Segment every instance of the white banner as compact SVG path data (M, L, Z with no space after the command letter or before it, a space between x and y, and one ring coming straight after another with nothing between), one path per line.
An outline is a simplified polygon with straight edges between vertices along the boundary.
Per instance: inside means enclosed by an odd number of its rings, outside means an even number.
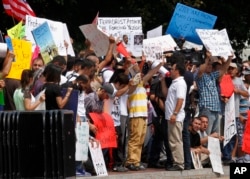
M44 18L39 18L27 15L26 14L25 33L26 39L32 42L32 49L34 50L36 44L31 32L33 30L42 24L47 21L54 41L58 49L59 56L60 55L65 56L67 55L67 51L65 45L64 46L64 41L68 41L67 42L69 46L68 48L71 49L72 44L71 43L68 39L66 32L65 26L63 23L46 19ZM74 56L75 55L71 53L70 55Z
M224 133L224 146L228 143L233 136L237 133L236 128L235 110L234 95L234 93L229 99L225 106L225 116Z
M228 37L226 40L227 33L225 30L221 31L220 31L213 29L196 29L196 31L198 35L203 43L205 47L212 55L213 56L219 56L224 57L227 61L227 57L232 55L232 48L231 46Z
M98 17L98 27L103 31L115 37L120 37L120 39L123 35L127 35L131 33L142 33L142 21L141 17Z
M175 51L175 49L177 46L176 42L174 40L171 35L166 35L162 36L148 39L144 39L143 42L143 50L144 54L146 57L147 61L156 61L154 60L162 61L162 56L163 52L168 51Z
M210 137L208 135L208 149L210 153L209 155L210 161L212 165L213 171L214 172L222 174L224 174L221 160L221 155L220 142L218 138Z

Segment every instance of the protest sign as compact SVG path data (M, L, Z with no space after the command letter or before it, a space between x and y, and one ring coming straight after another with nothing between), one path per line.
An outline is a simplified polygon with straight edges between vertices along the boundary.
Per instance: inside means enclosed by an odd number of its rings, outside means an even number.
M199 154L194 152L195 151L190 150L191 154L192 162L195 169L202 169L203 167L201 163L200 155Z
M235 110L234 95L234 94L232 94L232 95L229 99L225 106L225 116L224 133L224 141L223 145L226 146L226 145L234 135L236 135L237 132L236 129Z
M54 57L58 55L58 50L56 45L54 41L49 27L48 22L45 22L36 28L32 30L32 34L37 45L39 46L41 55L42 56L45 63L46 64L50 62L53 58Z
M0 56L1 58L5 58L7 53L7 44L5 43L0 43Z
M158 60L156 61L162 62L162 58L163 52L168 51L175 51L175 49L177 46L176 42L175 42L171 36L172 35L166 35L162 36L148 39L144 39L143 42L143 50L144 54L146 57L147 61L153 61Z
M105 56L107 52L109 45L109 36L100 30L96 25L97 24L87 24L79 27L82 32L86 38L90 41L93 48L97 56Z
M89 143L89 148L92 160L97 176L108 176L107 170L106 167L104 160L103 154L101 148L101 146L95 142L91 143L90 141Z
M250 110L248 110L248 117L246 122L245 129L244 133L243 138L242 150L247 153L249 154L250 152Z
M103 31L115 37L120 37L120 39L123 35L127 35L131 33L142 33L142 22L141 17L98 17L98 27Z
M30 63L32 55L31 48L32 50L32 46L31 42L23 40L16 39L12 39L11 44L12 42L13 51L15 55L15 60L12 64L10 71L6 78L21 79L21 74L24 69L30 69Z
M157 37L162 36L162 25L159 26L149 31L147 31L147 39Z
M217 18L216 16L207 13L190 7L182 4L178 3L176 7L165 34L170 34L177 39L182 38L191 42L199 44L203 44L202 43L195 31L195 29L212 29L214 25Z
M221 160L221 155L220 142L218 138L216 138L208 136L208 149L210 153L209 156L210 160L213 170L213 172L220 173L220 174L224 174Z
M185 41L182 47L182 49L194 49L198 51L199 51L203 49L203 45L196 44L188 41Z
M112 118L109 114L105 113L91 113L89 114L94 123L94 124L97 128L96 137L97 140L99 140L102 148L110 148L114 147L115 148L117 147L116 134L114 126L114 123Z
M64 38L68 45L68 48L65 50L67 50L67 54L72 55L70 56L75 56L75 53L73 47L71 43L71 41L67 26L64 22L63 25L63 30Z
M7 30L7 32L8 36L12 39L17 38L15 39L20 39L21 38L22 26L22 22L21 20L18 24L11 28Z
M75 160L78 161L87 161L88 157L88 153L89 135L89 126L88 122L78 122L77 121L75 130L76 136L76 145Z
M33 30L45 22L48 22L49 27L54 41L56 46L58 50L58 54L62 56L66 56L67 54L67 50L64 44L64 42L67 38L65 36L64 30L63 23L43 18L34 17L32 16L26 15L25 33L26 39L32 42L32 50L34 50L36 43L33 37L32 32ZM71 42L68 42L67 40L68 45L71 46L72 46Z
M212 29L213 30L207 29L196 29L196 31L203 43L205 47L212 55L213 56L220 56L225 58L226 60L228 57L228 56L232 55L232 48L230 44L229 39L227 35L227 33L225 29L221 31L216 30Z

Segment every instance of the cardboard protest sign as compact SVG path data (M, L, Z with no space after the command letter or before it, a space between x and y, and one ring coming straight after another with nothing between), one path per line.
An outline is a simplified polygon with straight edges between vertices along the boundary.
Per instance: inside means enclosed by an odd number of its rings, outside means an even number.
M176 7L165 34L171 34L173 37L178 38L184 38L184 39L194 43L201 44L203 44L202 43L195 31L195 29L211 29L213 28L216 21L217 17L213 15L207 13L190 7L182 4L178 3Z
M58 50L58 54L62 56L66 56L67 54L67 50L64 44L64 40L65 42L66 40L69 46L68 48L72 48L72 45L70 41L69 42L67 41L67 37L65 35L65 28L62 22L54 21L48 19L35 17L27 15L26 16L25 33L26 39L32 42L32 50L34 50L36 43L33 37L32 32L33 30L45 22L48 22L49 27L54 41L56 46ZM72 55L73 57L73 54L69 54Z
M196 29L196 31L203 43L205 47L212 55L213 56L220 56L225 58L226 60L228 57L228 56L232 55L232 51L233 51L230 43L229 40L227 33L225 29L221 31L216 30L212 29Z
M75 160L78 161L87 161L88 157L88 153L89 135L89 126L88 122L78 122L77 121L75 130L76 136L76 145Z
M31 42L23 40L16 39L12 39L12 43L13 51L15 55L15 60L12 64L10 71L7 77L5 78L21 79L21 74L24 69L30 69L30 63L32 55L32 46Z
M21 20L18 24L11 28L7 30L7 32L8 36L12 39L16 38L17 39L21 39L22 26L22 22Z
M109 114L105 113L91 113L89 114L94 123L94 124L97 128L96 137L96 139L100 141L101 147L102 148L115 148L117 147L116 134L113 120Z
M95 142L91 143L90 141L89 144L89 148L92 160L97 176L108 176L108 174L104 160L103 154L101 148L101 146Z
M79 27L82 32L86 38L90 41L93 48L97 56L102 56L106 55L108 49L109 43L109 36L100 30L96 25L97 24L87 24Z
M208 149L210 153L209 156L212 167L213 168L213 172L220 173L220 174L224 174L221 160L221 155L220 142L218 138L210 137L208 135Z
M107 33L115 37L122 37L123 35L127 35L131 33L142 33L142 21L141 17L98 17L98 26L102 31Z
M176 42L173 39L171 35L166 35L162 36L148 39L144 39L143 42L143 50L144 54L146 57L147 61L156 61L156 60L161 62L162 60L162 58L163 52L168 51L175 51L175 49L177 46Z
M37 45L39 46L41 55L42 56L45 63L46 64L50 62L53 58L54 57L58 55L58 49L54 41L49 27L48 22L45 22L36 28L32 30L32 34L35 40Z
M248 110L248 117L246 122L244 134L242 148L243 151L249 154L250 152L250 110Z
M229 99L225 106L225 116L224 133L224 141L223 146L227 146L226 145L237 132L236 130L236 126L235 111L234 94L232 94L232 95Z

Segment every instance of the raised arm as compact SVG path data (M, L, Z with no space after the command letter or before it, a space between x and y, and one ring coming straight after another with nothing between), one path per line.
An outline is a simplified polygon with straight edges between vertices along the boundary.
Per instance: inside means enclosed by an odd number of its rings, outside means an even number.
M0 71L0 79L2 79L6 77L8 75L11 68L12 62L15 55L14 54L12 51L8 51L8 52L3 63L3 69L1 73Z
M104 59L99 65L99 66L98 70L100 71L112 60L113 56L113 52L115 45L115 38L112 36L110 36L109 39L109 45L108 50Z

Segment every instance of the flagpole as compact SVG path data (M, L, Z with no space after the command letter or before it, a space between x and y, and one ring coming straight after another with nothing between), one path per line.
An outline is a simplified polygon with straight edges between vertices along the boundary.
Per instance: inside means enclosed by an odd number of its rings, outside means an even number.
M13 16L14 15L11 16L13 21L14 25L16 25L15 20Z

